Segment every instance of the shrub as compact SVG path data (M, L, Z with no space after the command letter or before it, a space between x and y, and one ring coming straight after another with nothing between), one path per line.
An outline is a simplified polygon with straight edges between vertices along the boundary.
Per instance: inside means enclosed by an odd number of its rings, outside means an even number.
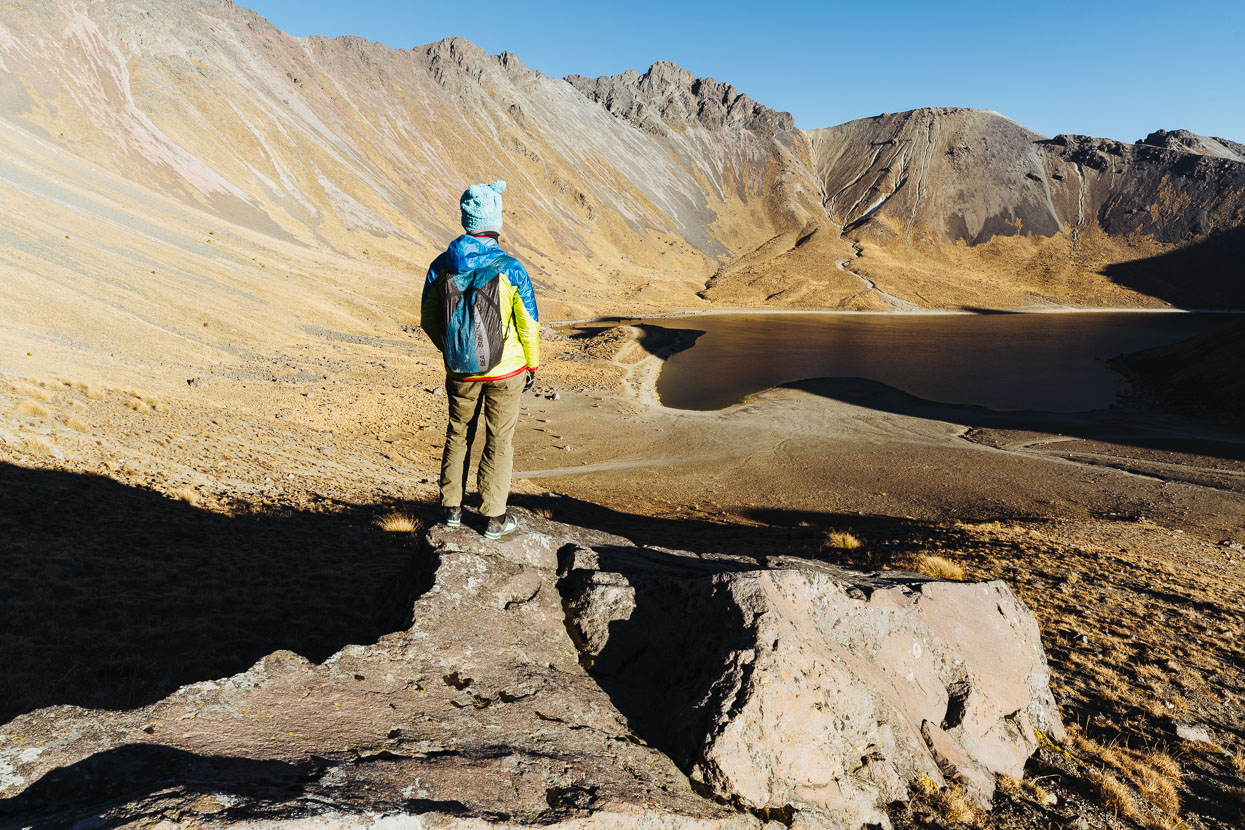
M828 531L825 537L822 546L823 550L839 550L846 551L857 550L863 546L863 542L851 533L838 531Z
M386 532L395 533L414 533L423 526L419 521L408 514L402 513L393 513L380 517L376 523L379 528Z
M918 573L932 578L958 581L964 579L965 573L964 569L961 565L943 557L935 555L922 554L916 559L915 568Z

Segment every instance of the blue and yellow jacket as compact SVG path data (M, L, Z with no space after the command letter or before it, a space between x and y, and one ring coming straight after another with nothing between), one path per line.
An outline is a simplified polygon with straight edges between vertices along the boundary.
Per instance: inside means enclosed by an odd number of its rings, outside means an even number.
M498 380L512 377L526 370L535 370L539 364L539 317L531 281L522 264L512 257L498 279L498 298L500 315L505 332L505 340L500 362L482 374L464 375L446 371L452 379L470 381ZM497 241L493 236L464 234L451 242L447 250L437 257L429 267L423 288L421 302L421 327L440 349L444 342L443 295L443 274L464 274L487 264L501 252Z

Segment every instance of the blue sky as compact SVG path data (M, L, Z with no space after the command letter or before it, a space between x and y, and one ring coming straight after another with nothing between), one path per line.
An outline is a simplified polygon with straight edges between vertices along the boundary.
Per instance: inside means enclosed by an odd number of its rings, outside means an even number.
M672 60L695 74L729 82L767 106L792 112L800 128L829 126L862 117L924 106L964 106L994 109L1043 134L1081 133L1131 142L1158 128L1182 128L1245 142L1245 0L1166 2L953 2L794 2L780 3L635 1L623 4L494 2L432 3L392 0L238 0L293 35L356 35L406 49L456 34L494 53L512 51L530 67L550 76L615 74L629 69L643 70L658 59Z

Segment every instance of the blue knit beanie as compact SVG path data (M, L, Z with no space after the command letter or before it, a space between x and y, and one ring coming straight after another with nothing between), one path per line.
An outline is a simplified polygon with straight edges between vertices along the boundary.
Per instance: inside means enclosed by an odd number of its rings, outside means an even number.
M498 180L490 184L471 184L460 198L461 220L464 229L469 233L480 233L488 231L500 232L503 222L502 214L503 206L501 194L506 188L506 181Z

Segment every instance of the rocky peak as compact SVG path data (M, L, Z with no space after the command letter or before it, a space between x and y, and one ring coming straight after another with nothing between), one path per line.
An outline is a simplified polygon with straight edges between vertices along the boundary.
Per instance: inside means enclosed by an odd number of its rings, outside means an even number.
M1198 135L1187 130L1179 129L1171 131L1160 129L1135 142L1139 145L1143 145L1245 162L1245 145L1225 139Z
M699 78L676 64L666 61L657 61L642 75L632 70L616 75L592 78L576 75L567 76L565 80L591 100L601 104L612 114L629 122L652 134L664 135L669 127L677 129L692 123L716 130L729 126L738 126L764 134L794 129L794 122L791 114L777 112L761 105L731 85L709 77Z

